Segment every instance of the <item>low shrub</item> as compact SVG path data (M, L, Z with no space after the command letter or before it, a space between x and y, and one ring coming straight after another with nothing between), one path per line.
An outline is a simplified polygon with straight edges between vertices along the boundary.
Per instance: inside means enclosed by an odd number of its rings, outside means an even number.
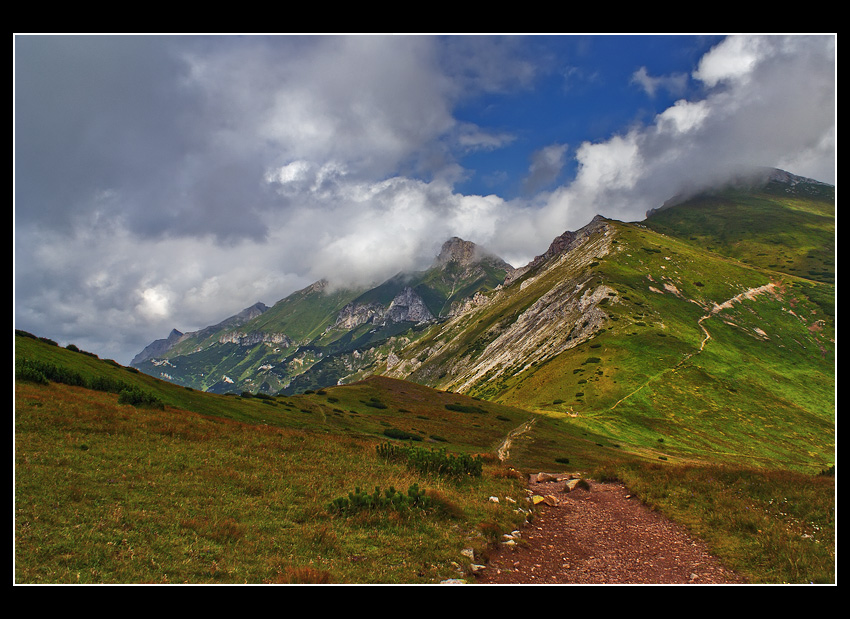
M414 483L405 494L391 486L383 491L377 485L372 493L364 492L358 486L354 492L349 492L347 496L335 498L328 506L328 510L333 513L337 513L346 515L363 511L383 510L388 509L403 512L413 509L427 510L436 507L436 501L426 493L420 490L418 484Z
M408 440L421 441L422 437L416 434L414 434L395 428L390 427L385 429L383 433L386 437L402 440Z
M137 407L156 408L164 411L164 404L160 399L153 395L135 387L128 387L119 392L118 404L129 404Z
M452 403L453 404L446 404L445 407L446 409L452 411L473 414L487 414L487 411L479 407L475 406Z
M412 446L398 445L387 442L377 446L376 450L379 456L389 461L399 461L404 462L411 468L425 474L434 474L447 477L460 478L468 476L481 477L483 469L483 459L480 455L472 456L468 454L451 454L444 448L436 449L426 449Z

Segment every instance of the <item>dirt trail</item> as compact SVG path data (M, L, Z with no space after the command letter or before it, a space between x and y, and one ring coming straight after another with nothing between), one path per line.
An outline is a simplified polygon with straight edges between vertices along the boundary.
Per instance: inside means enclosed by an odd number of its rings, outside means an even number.
M645 506L618 483L591 483L590 490L577 489L564 493L565 482L530 483L530 492L542 496L552 495L557 503L553 506L542 503L537 505L532 523L522 529L520 538L515 546L503 546L490 557L486 567L476 579L480 584L744 584L743 579L723 566L707 549L703 543L690 537L682 528Z
M537 421L534 417L510 432L500 446L497 452L498 457L501 462L506 461L509 455L509 451L512 444L513 439L522 434L530 430L531 426Z
M610 410L612 411L625 400L629 399L646 387L651 382L670 372L674 372L693 357L702 353L706 345L711 338L711 334L703 323L723 310L732 308L735 303L741 303L745 300L752 300L757 296L768 292L774 293L777 284L771 283L755 288L751 288L719 304L713 304L708 313L702 316L697 323L704 335L698 350L687 354L674 366L665 369L648 379L633 391L614 403Z

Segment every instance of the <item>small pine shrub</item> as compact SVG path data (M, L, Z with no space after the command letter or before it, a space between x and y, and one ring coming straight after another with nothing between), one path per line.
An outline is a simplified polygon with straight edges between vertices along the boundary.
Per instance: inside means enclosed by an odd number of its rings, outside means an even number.
M135 387L128 387L119 392L118 404L129 404L137 407L156 408L164 411L164 404L160 399L153 395Z
M383 433L386 437L402 440L406 440L421 441L422 437L416 434L414 434L395 428L389 427L384 430Z
M389 443L384 443L376 447L378 455L386 460L405 462L409 467L422 473L454 478L473 477L481 477L483 470L483 459L480 455L472 456L468 454L450 454L444 447L437 450Z
M453 404L446 404L445 407L446 409L452 411L473 414L487 414L487 411L479 407L475 406L459 404L451 403Z
M413 509L428 510L437 507L437 502L426 493L420 490L418 484L414 483L405 494L391 486L383 491L377 485L371 494L362 490L358 487L346 496L336 498L328 506L328 512L347 515L364 511L391 510L402 512L408 512Z

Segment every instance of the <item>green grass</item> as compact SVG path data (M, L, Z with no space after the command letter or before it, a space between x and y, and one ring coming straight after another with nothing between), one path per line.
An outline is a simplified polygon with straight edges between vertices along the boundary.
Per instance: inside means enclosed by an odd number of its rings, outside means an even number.
M427 401L410 401L402 413L397 404L407 396L399 380L387 388L366 384L289 398L240 397L198 393L77 353L18 336L15 353L50 361L86 375L115 374L158 395L166 404L162 410L119 403L119 395L52 382L46 385L19 380L15 396L15 581L21 583L240 583L247 582L426 583L459 576L469 565L460 550L472 546L483 557L494 542L492 531L511 531L525 519L504 498L524 501L521 479L487 455L481 478L450 479L417 473L401 463L388 462L378 456L376 446L387 439L379 433L387 422L416 431L441 432L452 439L442 444L457 453L488 453L488 447L505 431L481 427L452 431L464 413L454 413ZM327 510L330 502L359 488L409 488L416 483L440 508L429 512L372 511L347 515ZM489 404L505 419L519 421L524 413ZM394 408L374 409L362 403L378 396ZM438 394L447 402L475 402L453 394ZM408 398L421 397L425 390L412 385ZM490 503L489 496L502 496L502 503ZM430 411L426 420L413 411ZM494 418L494 425L514 426Z
M471 546L482 563L502 532L518 527L526 516L514 508L525 505L524 474L545 470L565 470L620 477L645 500L708 541L716 553L754 582L830 582L830 549L834 547L834 505L828 496L833 478L789 472L726 467L675 464L676 437L653 435L654 450L575 423L575 419L554 410L544 415L383 377L291 397L249 397L206 394L160 381L109 362L24 337L16 337L16 355L64 366L82 375L119 378L157 396L165 404L163 410L120 403L118 394L55 383L16 382L15 402L15 581L19 583L252 583L305 582L366 583L426 583L459 576L470 568L460 551ZM483 454L482 477L426 475L406 462L388 461L377 453L390 426L423 437L423 442L398 441L399 445L422 446L435 435L451 454ZM358 489L407 489L416 485L438 508L422 510L378 509L339 513L328 506ZM508 433L532 418L538 421L513 441L508 469L491 455ZM743 517L755 506L761 511L754 522ZM697 493L698 503L681 499ZM672 456L661 465L661 452Z

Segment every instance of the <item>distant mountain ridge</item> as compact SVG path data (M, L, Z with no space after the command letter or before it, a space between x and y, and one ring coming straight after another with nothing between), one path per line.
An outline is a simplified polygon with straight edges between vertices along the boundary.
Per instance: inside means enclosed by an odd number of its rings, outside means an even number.
M828 284L834 279L834 187L778 170L762 170L760 174L663 205L638 226L597 217L578 231L565 231L552 240L546 251L518 269L457 236L446 241L429 269L413 273L400 273L374 288L350 290L332 289L323 280L293 294L249 320L224 330L210 327L193 334L169 336L148 346L136 367L186 386L217 392L242 391L290 394L358 380L376 373L489 398L517 398L517 384L537 382L541 367L555 366L618 326L613 308L632 306L638 315L671 291L694 306L724 302L741 291L728 288L738 274L723 281L715 279L728 268L718 261L721 253L754 270L739 282L743 289L763 287L765 274L800 276ZM658 232L687 245L695 260L691 282L670 275L675 252L664 238L636 240ZM812 287L807 293L829 321L831 292ZM632 279L623 279L623 267L637 259ZM658 324L677 323L658 309ZM658 337L670 336L666 343L678 341L681 334L661 332ZM637 285L643 302L633 301ZM650 340L647 351L664 340ZM828 348L830 344L819 339L817 346ZM549 378L553 386L564 379ZM640 326L645 320L628 319ZM527 407L525 400L510 400Z
M200 389L222 391L237 389L274 391L288 388L292 380L331 356L348 355L348 368L358 365L359 347L396 338L410 329L419 329L446 316L467 297L499 286L514 267L471 242L455 237L445 242L429 269L420 272L401 273L370 289L330 289L327 281L322 280L281 300L271 308L259 303L218 324L187 334L174 330L168 338L155 341L134 358L131 364L150 374ZM163 360L168 361L168 372L162 371Z
M778 191L789 194L799 193L805 196L818 196L833 186L817 180L793 174L784 170L768 167L758 167L735 174L724 182L711 188L695 188L683 190L663 203L660 207L649 209L646 213L647 218L661 211L697 197L711 196L723 191L734 189L751 191L760 189Z
M137 366L153 358L167 354L173 348L188 338L204 339L224 329L235 328L255 318L268 310L267 306L260 301L215 325L209 326L195 332L183 333L174 328L167 338L154 341L133 358L130 365Z

